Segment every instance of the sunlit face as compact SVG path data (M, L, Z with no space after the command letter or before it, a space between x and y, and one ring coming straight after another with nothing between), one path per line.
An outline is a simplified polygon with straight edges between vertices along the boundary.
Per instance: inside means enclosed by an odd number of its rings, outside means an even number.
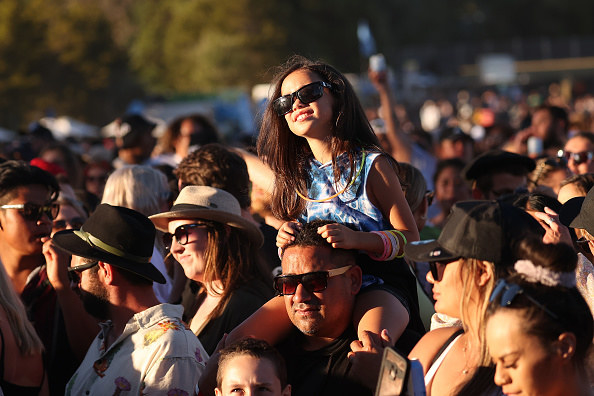
M469 187L463 179L460 170L456 167L450 166L443 169L437 177L435 187L435 198L444 212L444 213L448 213L452 206L457 202L470 199L471 197L471 192Z
M216 396L238 395L249 396L290 396L290 386L288 385L283 389L273 363L269 359L263 358L259 358L245 354L232 357L220 368L222 371L222 380L221 387L215 389Z
M542 109L537 111L533 114L532 119L531 126L535 135L536 136L544 140L545 140L552 134L553 120L551 113L547 109Z
M358 291L361 282L355 278L359 267L353 267L344 274L329 278L327 288L320 292L310 292L304 288L302 284L298 285L294 295L284 295L286 310L293 324L304 334L324 338L336 338L345 330L352 317L352 309L355 295ZM310 246L294 246L286 249L283 255L282 264L283 275L298 274L334 269L350 263L333 263L337 256L332 254L331 248Z
M289 128L295 135L315 139L322 139L330 136L333 126L333 108L334 100L328 88L324 88L324 93L322 97L315 101L307 104L302 103L297 97L293 105L293 110L284 116ZM291 94L306 85L315 82L324 80L320 76L313 72L306 70L297 70L286 77L283 82L281 88L281 96Z
M195 227L188 230L188 243L182 245L174 236L171 247L171 252L173 256L181 265L187 278L202 282L206 266L204 255L207 246L208 238L208 234L205 227ZM194 224L201 221L195 219L182 219L169 221L168 231L173 234L178 227L187 224Z
M79 229L85 220L75 208L70 205L61 205L60 210L57 217L54 219L52 231L52 237L54 233L66 229Z
M426 276L427 281L432 284L433 297L436 302L434 307L436 312L442 313L456 318L460 318L460 300L462 296L463 289L463 285L460 272L463 262L462 258L448 263L436 263L439 276L438 279L434 279L430 270Z
M576 136L568 140L563 149L567 152L575 153L590 152L594 151L594 145L586 138L580 136ZM579 164L576 163L572 156L568 161L568 166L574 174L581 174L590 173L594 172L594 160L588 160Z
M38 221L26 220L19 209L0 209L0 246L4 252L10 251L15 254L23 256L40 255L42 251L43 244L42 239L50 236L52 225L52 221L46 214L42 214ZM31 203L43 206L50 204L50 197L48 189L42 185L30 185L16 188L13 192L14 195L12 199L4 203L6 205L11 205Z
M563 359L557 354L546 348L536 336L527 334L522 325L526 319L521 315L521 311L511 310L500 310L488 320L486 330L486 340L493 361L496 365L495 383L502 387L503 392L508 395L545 396L564 395L566 377L562 373Z

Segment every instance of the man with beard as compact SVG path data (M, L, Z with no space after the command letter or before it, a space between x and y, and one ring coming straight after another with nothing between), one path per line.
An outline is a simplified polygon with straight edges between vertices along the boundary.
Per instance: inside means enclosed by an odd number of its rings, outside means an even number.
M92 343L82 363L66 387L66 395L95 395L118 394L123 391L128 391L132 394L166 394L191 395L197 393L196 385L204 367L203 361L207 356L200 342L181 320L182 309L179 305L159 304L152 287L153 281L164 283L165 279L150 262L156 230L148 217L130 209L101 203L79 230L66 230L56 233L53 238L55 246L73 255L69 274L76 285L83 304L88 313L101 320L99 333Z

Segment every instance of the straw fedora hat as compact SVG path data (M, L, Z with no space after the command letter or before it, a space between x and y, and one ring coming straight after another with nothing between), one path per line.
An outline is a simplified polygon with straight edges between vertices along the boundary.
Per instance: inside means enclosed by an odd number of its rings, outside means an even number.
M66 230L58 232L52 237L56 246L73 255L105 262L153 281L164 284L166 280L156 267L150 262L153 252L153 247L155 236L155 228L146 216L136 211L123 207L101 204L85 222L79 230Z
M263 245L264 237L257 225L241 216L241 209L239 203L235 197L226 191L212 187L206 186L186 186L181 191L170 211L150 216L150 219L158 230L167 232L169 222L178 219L203 219L222 223L235 228L246 234L249 239L259 247Z

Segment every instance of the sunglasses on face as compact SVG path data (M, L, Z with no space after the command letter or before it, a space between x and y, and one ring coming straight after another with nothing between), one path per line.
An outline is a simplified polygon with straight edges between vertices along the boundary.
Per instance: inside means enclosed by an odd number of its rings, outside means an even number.
M574 163L577 165L588 162L593 158L594 154L593 152L587 151L576 153L571 152L563 150L559 150L557 156L563 158L567 161L573 158Z
M324 291L327 287L329 278L341 275L345 273L353 266L350 265L331 270L311 272L297 275L279 275L274 278L273 286L278 296L289 295L294 295L298 286L300 283L309 293Z
M535 305L541 309L554 319L559 320L558 316L534 298L523 291L525 290L520 286L513 283L508 283L506 280L502 279L497 282L488 302L491 303L499 298L501 299L499 303L501 307L509 307L517 296L523 295Z
M98 261L94 261L94 262L87 263L76 266L70 267L68 269L68 276L71 282L77 284L80 282L80 272L91 268L97 265L98 265Z
M23 204L14 204L4 205L0 206L0 209L15 209L19 210L23 218L28 221L34 221L36 222L40 220L43 214L47 215L51 221L59 214L60 205L56 203L53 203L49 205L40 205L32 203L25 203Z
M79 217L77 217L69 220L54 220L52 224L52 228L54 232L55 232L67 229L69 226L71 229L75 229L77 230L81 228L85 220Z
M315 101L323 96L324 88L330 89L331 85L323 81L319 81L313 83L307 84L296 91L290 94L282 96L274 100L272 104L275 111L279 116L283 116L291 111L296 98L298 98L302 104L307 104Z
M167 233L163 234L163 241L165 248L169 250L172 246L173 236L179 244L184 245L188 244L188 237L191 229L198 227L208 227L208 224L198 223L182 225L176 228L173 234L171 233Z
M447 261L437 261L429 262L430 271L432 276L433 280L438 281L440 281L443 273L443 268L440 272L440 270L441 269L437 267L445 268L446 265L454 262L460 259L458 258Z

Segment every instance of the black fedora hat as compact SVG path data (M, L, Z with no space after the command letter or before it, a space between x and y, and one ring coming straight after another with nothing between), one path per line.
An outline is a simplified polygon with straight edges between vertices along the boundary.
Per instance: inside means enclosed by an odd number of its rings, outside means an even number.
M74 255L105 262L153 281L160 283L166 283L165 279L159 271L150 261L152 256L155 236L155 228L151 221L144 215L131 209L107 204L100 204L79 230L66 230L56 233L53 237L56 246Z

